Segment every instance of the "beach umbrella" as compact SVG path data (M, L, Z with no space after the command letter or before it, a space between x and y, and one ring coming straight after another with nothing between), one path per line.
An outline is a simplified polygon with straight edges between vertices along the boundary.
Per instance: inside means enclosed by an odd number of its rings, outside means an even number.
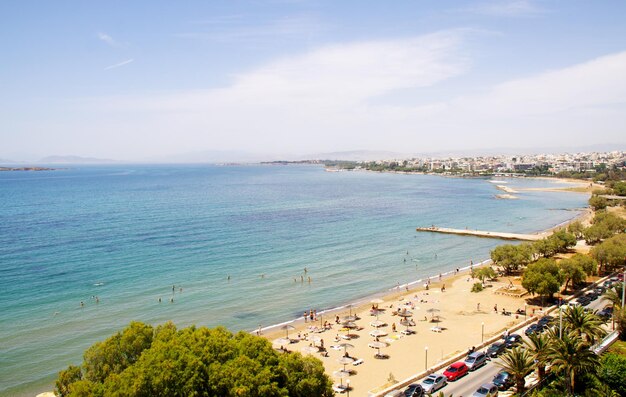
M286 331L286 338L289 339L288 334L289 330L293 330L296 328L293 326L288 324L281 326L281 329Z
M316 342L320 342L322 339L323 338L318 335L309 335L308 338L311 341Z
M291 343L291 340L287 338L280 338L273 340L273 344L282 346L287 345Z
M342 323L343 327L353 329L351 328L356 328L358 327L356 323L349 321L345 321L347 322Z
M370 302L377 305L380 304L384 303L384 300L383 300L379 298L374 298L376 299L372 299Z
M436 308L431 308L426 311L429 313L431 313L432 317L432 320L434 320L434 313L439 312L440 310Z
M380 353L380 349L388 346L388 344L384 342L379 341L375 341L368 344L369 347L377 349L377 352L376 357L381 357Z
M308 354L311 354L319 352L319 348L315 346L305 346L301 348L301 351Z
M386 331L378 329L374 329L376 330L372 330L369 334L374 337L377 338L383 336L387 336L388 334Z
M342 370L338 370L333 372L333 376L340 379L340 388L344 389L343 383L343 379L347 378L351 375L349 371Z
M377 328L382 327L387 325L387 323L381 320L377 320L370 323L371 326Z
M350 348L354 348L354 345L350 344L351 343L347 343L343 342L345 343L340 343L338 346L344 349L344 356L341 358L346 358L351 359L351 358L347 356L347 349Z
M411 311L404 309L397 313L398 316L401 317L405 318L413 316L413 313Z
M349 374L351 372L346 370L345 366L352 363L356 360L355 359L345 356L341 356L337 361L344 366L343 371L348 373Z

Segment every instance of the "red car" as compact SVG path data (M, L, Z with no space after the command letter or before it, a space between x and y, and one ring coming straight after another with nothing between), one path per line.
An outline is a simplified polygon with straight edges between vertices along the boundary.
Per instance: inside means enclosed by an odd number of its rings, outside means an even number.
M446 377L448 381L454 381L468 373L469 369L465 363L461 362L456 362L448 367L442 374Z

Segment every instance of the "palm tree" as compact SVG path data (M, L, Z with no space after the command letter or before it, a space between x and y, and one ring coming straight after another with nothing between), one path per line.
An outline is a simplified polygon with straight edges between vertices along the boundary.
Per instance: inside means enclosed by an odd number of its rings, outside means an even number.
M534 365L533 356L530 352L519 347L515 347L501 356L501 362L495 363L503 368L512 375L515 379L517 391L518 394L523 392L525 384L525 378L532 370Z
M587 341L591 343L597 338L601 338L605 336L606 332L602 327L603 321L597 315L585 311L583 307L577 306L570 306L562 313L563 329L566 331L578 336L585 335Z
M600 384L600 385L592 390L594 394L594 396L603 397L620 397L620 396L618 392L612 389L606 384Z
M529 340L525 340L524 342L532 355L537 367L537 374L540 382L545 376L545 369L547 362L547 354L549 349L550 341L548 335L544 334L529 334Z
M572 393L575 386L575 378L577 374L592 372L599 366L598 356L589 348L589 344L577 335L573 333L565 333L561 339L556 338L551 340L549 350L546 356L551 364L553 370L564 373L568 381L568 392Z
M615 307L621 307L621 301L623 284L618 284L613 287L614 288L607 289L605 293L603 294L603 298L611 302L614 306Z

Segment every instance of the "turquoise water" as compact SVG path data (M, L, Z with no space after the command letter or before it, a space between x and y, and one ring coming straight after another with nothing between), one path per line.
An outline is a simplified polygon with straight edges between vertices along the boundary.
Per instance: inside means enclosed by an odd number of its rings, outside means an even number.
M31 395L51 388L57 372L72 363L79 363L84 349L136 319L157 324L171 319L180 325L224 325L233 330L251 329L293 319L305 310L334 307L412 280L485 259L498 242L493 240L414 232L416 226L440 226L514 232L533 232L553 226L577 215L572 209L586 206L587 196L573 193L522 192L519 200L496 200L493 195L501 193L487 180L356 172L326 173L323 168L306 166L121 166L82 167L50 172L2 172L0 180L0 395ZM509 180L508 186L555 186L551 181ZM308 270L304 283L299 282L305 266Z

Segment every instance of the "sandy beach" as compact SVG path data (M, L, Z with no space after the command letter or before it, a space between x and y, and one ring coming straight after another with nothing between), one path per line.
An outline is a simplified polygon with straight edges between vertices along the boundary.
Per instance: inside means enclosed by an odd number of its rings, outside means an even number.
M539 307L527 305L525 291L520 286L520 277L500 277L496 280L487 282L485 290L475 293L471 292L472 285L480 280L470 278L471 268L490 265L491 261L487 260L479 264L475 264L396 287L384 294L373 295L356 303L315 315L315 320L301 318L261 330L260 334L274 342L275 347L313 355L323 361L327 373L337 385L349 383L354 396L373 396L387 387L412 377L428 368L432 368L466 351L473 346L478 347L482 344L523 322L534 314L541 315ZM577 219L586 224L594 214L588 210L576 218L538 233L543 237ZM403 309L412 314L408 319L409 327L404 326ZM526 315L516 315L517 309L526 311ZM353 359L342 360L346 353ZM350 322L348 316L356 316L356 320ZM288 335L291 343L284 339ZM381 357L376 358L379 350ZM503 310L510 314L504 315Z
M345 308L318 316L317 321L304 323L302 318L292 324L296 329L288 331L293 343L280 345L290 350L314 355L322 360L328 374L332 376L344 367L338 360L345 354L341 344L348 343L347 353L359 362L345 365L352 372L348 379L352 388L351 393L356 396L364 396L378 388L389 386L388 380L391 376L400 381L449 358L504 332L524 320L524 316L515 314L516 310L525 308L524 297L517 296L519 280L514 278L501 278L494 282L488 282L486 290L476 293L470 292L473 283L479 281L470 277L470 270L466 268L450 275L442 275L441 282L438 276L432 278L427 291L424 285L410 287L402 286L386 296L371 299L380 299L378 319L372 308L374 304L368 301L351 308ZM369 346L376 338L369 334L375 330L383 331L378 340L388 346L379 349L387 358L374 358L378 350ZM336 316L342 321L344 316L355 315L359 318L354 322L358 328L350 330L335 322ZM413 314L410 319L414 326L407 327L413 332L407 335L402 319L395 311L405 309ZM271 340L285 337L287 330L273 329L262 334ZM327 353L307 352L309 345L321 346L321 342L321 338ZM330 322L332 328L319 332L325 322ZM532 313L535 307L527 306L527 313ZM513 314L502 315L502 309ZM375 320L385 325L376 327ZM428 350L428 362L426 363L426 346ZM334 377L338 384L342 381Z

